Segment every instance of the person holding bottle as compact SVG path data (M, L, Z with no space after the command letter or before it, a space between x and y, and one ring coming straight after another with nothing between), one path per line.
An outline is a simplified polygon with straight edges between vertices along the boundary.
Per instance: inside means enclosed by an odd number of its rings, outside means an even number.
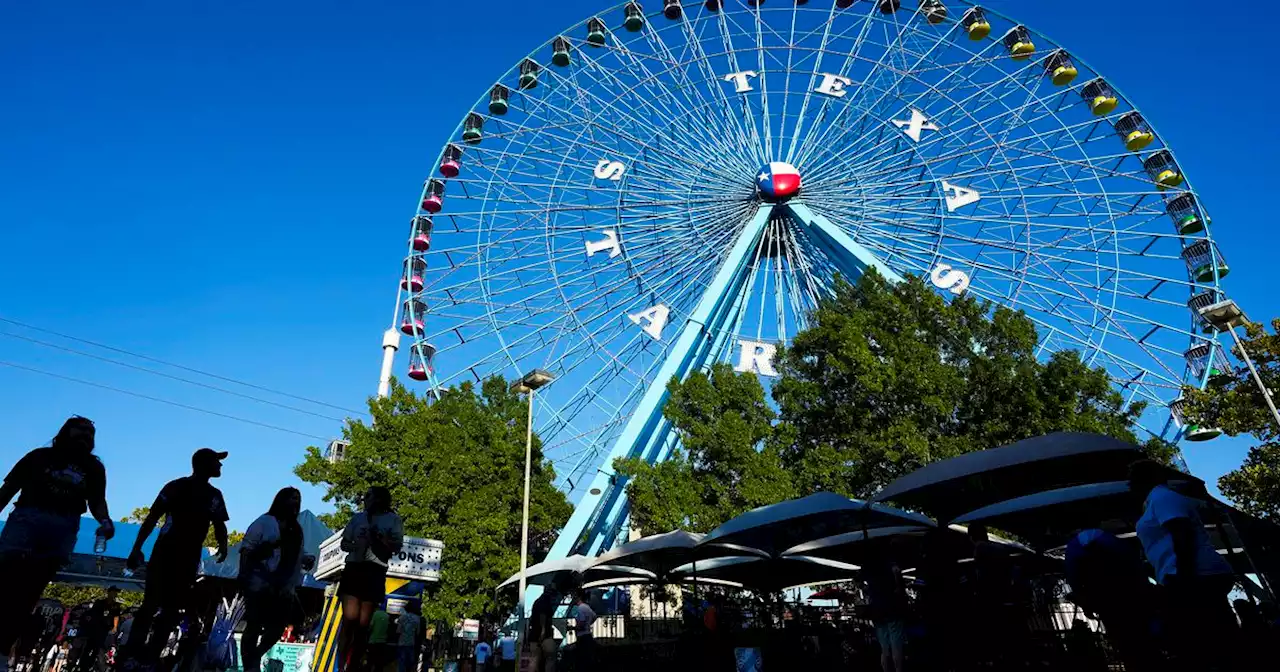
M6 508L14 496L19 498L0 535L0 576L8 584L4 590L6 608L0 610L0 672L7 672L10 650L44 590L71 555L79 529L81 516L87 508L99 525L97 532L103 546L115 534L105 498L106 472L101 460L94 454L96 431L93 421L80 416L72 416L63 425L48 447L33 450L20 459L0 485L0 509Z
M134 669L141 663L151 663L158 660L170 634L178 625L197 579L205 539L212 524L218 548L215 560L220 563L226 559L228 551L226 522L228 517L222 492L209 481L222 475L222 462L229 453L201 447L191 458L192 474L169 482L161 490L140 527L127 563L129 570L137 570L144 562L143 545L163 516L164 522L146 565L147 573L144 598L135 616L135 623L126 652L123 669Z

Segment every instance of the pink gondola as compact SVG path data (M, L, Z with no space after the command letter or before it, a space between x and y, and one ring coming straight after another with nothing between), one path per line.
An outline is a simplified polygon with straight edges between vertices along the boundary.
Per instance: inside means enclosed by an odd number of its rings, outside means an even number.
M430 216L420 215L414 217L412 224L413 231L411 241L412 249L419 252L426 251L430 249L433 222Z

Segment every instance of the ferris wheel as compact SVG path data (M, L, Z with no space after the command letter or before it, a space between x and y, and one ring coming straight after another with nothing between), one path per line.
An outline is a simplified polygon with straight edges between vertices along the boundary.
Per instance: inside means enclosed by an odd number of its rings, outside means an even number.
M538 47L484 92L442 149L412 216L394 330L385 342L389 361L400 331L410 337L408 376L434 389L499 373L510 378L544 368L557 379L538 394L537 431L578 509L551 553L597 552L612 543L627 515L625 493L610 471L614 456L664 459L677 440L660 415L667 381L721 361L768 378L776 348L806 326L809 312L831 291L836 274L852 279L872 267L893 281L912 273L926 278L946 297L967 293L1026 313L1038 325L1042 354L1071 348L1107 371L1127 400L1150 403L1141 423L1153 434L1200 441L1217 435L1214 429L1182 425L1179 391L1226 365L1216 334L1196 310L1224 299L1219 283L1230 269L1211 237L1210 219L1171 150L1115 85L1062 46L1011 19L958 0L715 0L651 0L605 10Z

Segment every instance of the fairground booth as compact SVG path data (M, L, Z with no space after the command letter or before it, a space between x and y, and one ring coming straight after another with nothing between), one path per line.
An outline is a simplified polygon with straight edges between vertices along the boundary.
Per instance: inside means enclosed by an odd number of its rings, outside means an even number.
M1138 447L1100 435L1056 433L931 464L888 485L868 502L825 492L752 510L703 535L677 530L635 539L594 558L572 556L531 566L524 573L529 585L585 589L599 618L593 626L595 670L706 670L879 669L880 648L870 622L864 568L891 554L902 569L910 604L907 620L908 668L945 670L959 664L1012 665L1016 669L1081 670L1121 669L1101 625L1076 604L1064 577L1065 546L1075 533L1092 527L1109 531L1142 555L1133 531L1143 502L1127 490L1128 467L1145 456ZM1165 475L1170 486L1201 501L1206 533L1235 571L1236 596L1256 604L1274 604L1280 528L1247 515L1209 496L1200 480L1169 467ZM974 608L975 560L980 556L1008 568L1014 588L1006 599L1016 622L1004 622L1005 642L944 659L939 630L947 632L946 641L980 641L989 633ZM556 624L563 670L583 670L568 609L563 609ZM516 574L504 585L508 590L521 578Z
M439 582L441 558L444 546L441 541L405 536L402 549L389 561L385 589L385 599L382 606L392 618L396 618L411 603L420 603L429 584ZM333 672L342 668L337 658L337 644L342 623L342 603L336 592L347 553L340 548L341 531L329 537L320 545L317 564L314 574L318 580L325 582L324 605L310 668L311 672Z

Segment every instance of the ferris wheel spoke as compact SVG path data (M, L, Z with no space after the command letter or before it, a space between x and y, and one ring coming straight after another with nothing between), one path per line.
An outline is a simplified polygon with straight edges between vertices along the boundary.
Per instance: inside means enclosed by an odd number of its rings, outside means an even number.
M917 96L907 107L914 108L919 105L928 108L920 102L930 93L943 100L951 100L949 94L953 89L939 89L938 86L955 77L957 84L974 89L966 98L953 101L951 105L931 112L931 119L939 120L954 112L959 111L974 122L970 129L978 127L979 123L974 112L967 111L977 99L984 97L990 98L989 104L1001 99L989 96L990 89L1014 83L1019 76L1023 76L1031 65L1004 73L1000 78L991 83L977 84L970 79L968 73L974 65L983 66L991 63L983 57L985 50L972 55L969 60L955 66L937 84L929 85L925 92ZM866 138L857 138L848 143L854 146L864 146ZM849 125L834 123L827 127L838 132ZM990 121L998 120L1013 110L1007 110L1000 115L986 119ZM864 151L872 151L877 148L873 145L865 147ZM854 108L850 105L845 107L841 113ZM908 149L923 150L927 145ZM945 139L951 135L935 136ZM876 106L868 106L868 111ZM814 143L822 146L826 143ZM954 135L957 129L952 129ZM967 129L958 129L962 132Z
M1087 334L1095 333L1100 325L1096 321L1074 316L1070 310L1063 310L1062 300L1078 301L1094 314L1101 317L1106 324L1115 329L1117 335L1143 349L1157 349L1176 355L1180 353L1147 345L1131 334L1121 320L1127 320L1132 324L1169 329L1166 325L1111 307L1098 304L1079 292L1070 293L1037 281L1037 279L1062 284L1064 279L1059 273L1038 273L1026 268L1014 270L985 265L979 270L1016 282L1021 286L1031 288L1031 294L1043 297L1052 297L1057 300L1052 309L1048 308L1048 302L1035 304L1042 313L1051 314L1076 328L1079 336L1084 339ZM1181 374L1167 367L1159 357L1151 358L1176 380ZM933 253L926 249L918 249L924 255L922 261L929 263L928 259ZM1099 349L1101 345L1085 340L1091 349ZM1075 287L1074 283L1064 283L1069 287ZM974 278L983 277L987 274L977 274ZM980 286L975 283L969 287Z
M626 82L612 69L604 67L598 60L584 56L584 61L590 69L612 84L620 102L625 101L649 110L651 116L646 120L637 120L635 116L620 110L618 104L607 104L611 112L639 122L638 126L647 127L656 133L662 129L653 122L660 119L673 121L681 118L680 110L693 110L699 107L690 101L680 102L673 97L668 87L656 86L656 76L645 69L646 76L633 84ZM681 135L663 134L664 139L692 157L708 158L714 154L714 149L722 144L722 139L710 133L700 132L697 127L690 129L695 140L690 140ZM614 49L619 54L626 55L635 63L635 59L630 50L623 47ZM678 152L664 152L674 159L678 160ZM676 105L675 109L668 107L667 102Z
M694 32L692 23L688 21L680 21L686 30L686 49L696 52L695 61L704 76L704 83L711 84L704 93L704 87L689 77L689 67L674 69L682 74L684 86L696 92L703 103L700 108L710 110L724 109L729 103L728 97L718 85L720 78L710 66L708 53L701 46L702 37ZM750 140L734 115L709 114L704 119L716 134L727 138L732 137L736 139L736 145L739 152L751 150ZM657 31L653 31L653 36L667 53L671 52ZM704 95L708 93L710 98Z

